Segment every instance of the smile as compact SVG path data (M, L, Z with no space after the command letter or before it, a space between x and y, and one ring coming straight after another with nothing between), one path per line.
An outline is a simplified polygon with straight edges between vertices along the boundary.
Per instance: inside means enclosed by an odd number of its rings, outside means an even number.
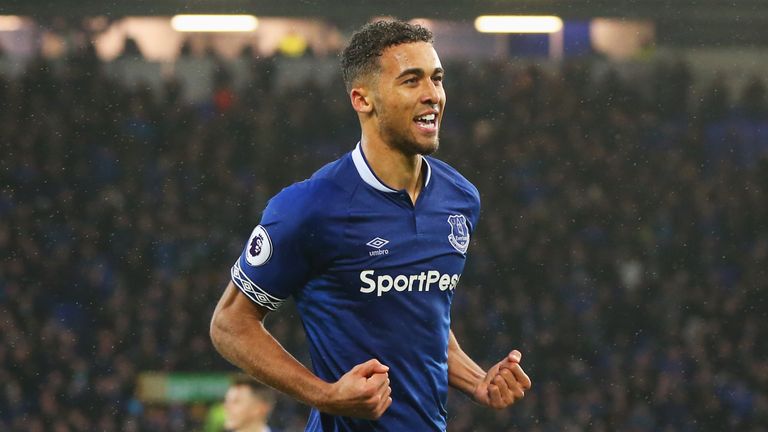
M415 117L414 121L419 128L427 132L436 131L437 127L437 118L435 114L431 113L432 114L427 114Z

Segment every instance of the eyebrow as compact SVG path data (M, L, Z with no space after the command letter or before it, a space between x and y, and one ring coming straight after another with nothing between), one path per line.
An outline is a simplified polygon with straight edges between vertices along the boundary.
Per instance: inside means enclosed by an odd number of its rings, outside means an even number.
M399 79L407 75L408 75L412 74L417 76L418 77L423 77L425 74L423 69L419 68L409 68L400 73L395 79ZM434 69L433 74L433 75L439 73L444 73L444 72L443 68L439 67Z

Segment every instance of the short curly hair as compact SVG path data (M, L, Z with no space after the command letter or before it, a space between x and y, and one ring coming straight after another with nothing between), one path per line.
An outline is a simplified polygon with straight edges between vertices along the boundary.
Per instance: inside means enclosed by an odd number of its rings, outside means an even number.
M343 51L341 61L342 74L347 91L351 90L355 82L361 77L378 71L380 66L379 59L385 49L394 46L406 43L424 42L433 43L433 33L428 29L419 25L396 20L378 21L366 24L353 34L349 44Z

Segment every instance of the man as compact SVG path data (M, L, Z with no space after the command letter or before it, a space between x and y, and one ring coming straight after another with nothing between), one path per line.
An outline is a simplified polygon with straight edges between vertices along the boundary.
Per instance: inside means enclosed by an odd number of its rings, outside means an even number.
M447 164L427 156L438 149L438 133L445 104L442 67L427 29L398 21L369 23L354 34L342 57L342 69L349 96L361 124L362 138L353 151L316 172L309 180L288 187L272 198L231 272L232 280L215 310L210 332L214 344L223 356L259 380L312 407L306 431L445 431L447 385L457 388L481 404L501 410L523 397L531 382L519 365L521 354L515 350L486 372L463 352L450 329L450 304L466 259L467 247L479 215L479 196L476 188ZM293 294L309 341L314 374L294 359L263 327L263 318Z
M224 426L227 431L238 432L270 432L271 430L267 424L268 419L274 407L275 399L271 390L264 387L256 381L248 377L237 377L227 391L224 402Z

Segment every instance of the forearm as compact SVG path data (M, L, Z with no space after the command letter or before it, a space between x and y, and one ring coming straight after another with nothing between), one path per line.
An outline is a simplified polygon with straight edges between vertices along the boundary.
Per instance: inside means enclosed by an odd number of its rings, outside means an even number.
M227 308L230 307L225 296L217 307L211 325L211 338L215 347L222 356L233 364L260 381L308 405L316 407L321 404L328 390L328 384L316 376L284 349L276 339L266 330L261 319L253 315L235 314L228 313ZM228 297L235 298L242 295L236 292ZM230 286L227 291L237 288Z
M451 329L449 334L448 357L448 373L449 385L461 391L470 397L473 397L473 393L478 384L482 381L487 373L461 349Z

